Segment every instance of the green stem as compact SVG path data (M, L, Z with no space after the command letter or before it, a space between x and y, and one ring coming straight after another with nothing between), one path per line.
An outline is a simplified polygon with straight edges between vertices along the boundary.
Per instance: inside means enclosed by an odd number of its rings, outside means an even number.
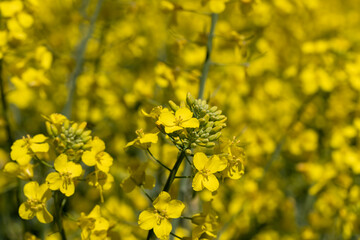
M56 212L55 213L55 222L58 228L59 234L60 232L61 238L62 240L66 240L67 239L66 236L63 226L62 219L62 211L64 204L65 199L63 197L61 193L62 192L56 191L54 194L54 203Z
M202 73L200 80L200 85L199 89L198 98L201 99L203 98L205 85L208 73L210 68L211 62L211 57L213 40L215 27L216 24L218 19L218 14L213 13L211 16L211 23L210 32L208 36L207 47L207 49L205 61L203 66Z
M164 186L163 191L168 192L169 192L171 186L176 176L176 174L182 162L186 155L185 150L184 148L180 153L174 166L171 170L167 180ZM147 240L149 240L153 238L154 234L153 230L150 230L147 237Z
M154 156L148 148L147 151L152 158L154 160L159 164L167 170L170 171L172 170L169 168L161 162L161 161L154 157Z
M67 101L63 110L63 114L68 117L70 117L76 88L76 83L77 77L81 74L84 61L84 57L87 46L87 44L91 37L95 27L95 23L100 12L103 1L104 0L98 0L95 11L94 12L92 16L90 21L90 25L88 31L86 35L81 41L76 50L76 65L74 70L71 75L68 83L69 87L69 92L68 96Z

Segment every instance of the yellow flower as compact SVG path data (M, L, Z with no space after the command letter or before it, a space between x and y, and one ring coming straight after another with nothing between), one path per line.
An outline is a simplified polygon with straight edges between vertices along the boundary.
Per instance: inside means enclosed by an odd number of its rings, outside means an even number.
M81 235L81 239L86 240L98 240L105 239L107 235L107 231L109 228L109 223L105 218L101 217L100 206L96 205L94 208L87 216L82 212L78 222L79 225L82 230Z
M140 213L138 223L142 229L147 230L153 229L156 236L161 239L167 239L172 229L171 223L169 219L175 218L179 218L184 210L185 206L180 200L171 200L169 193L165 192L161 192L158 196L153 203L154 209L145 210Z
M18 163L14 162L8 162L4 167L3 171L11 174L14 175L19 178L24 180L28 180L32 179L34 174L33 171L33 167L34 167L31 163L24 165L19 165Z
M204 153L200 152L199 152L195 154L193 162L194 161L195 166L198 171L195 176L193 180L192 186L195 191L200 191L204 189L204 187L208 189L208 190L212 192L217 190L219 186L219 182L214 173L224 170L226 168L227 164L225 160L221 159L217 156L214 156L209 159L207 157Z
M228 148L228 155L225 159L227 160L228 164L227 168L224 171L225 175L230 178L233 179L237 179L241 178L244 173L244 169L245 153L243 149L243 148L235 146L236 145L230 145Z
M142 129L136 130L136 132L138 136L136 139L128 143L127 144L125 147L134 146L139 148L144 149L150 148L152 142L153 144L157 143L158 139L157 133L144 133Z
M74 181L75 178L80 176L82 172L82 168L80 164L77 164L73 162L69 162L67 156L68 155L62 154L60 156L56 158L54 164L55 170L57 170L57 172L53 172L51 173L47 176L46 181L48 184L50 189L53 190L59 190L68 197L74 194L75 190L75 186Z
M136 186L145 186L143 187L147 189L151 189L156 186L155 185L155 179L154 177L150 175L146 175L145 171L148 164L144 163L139 163L137 162L129 167L129 170L131 175L121 183L121 186L124 191L124 192L128 193L134 190Z
M170 133L187 128L197 128L199 127L199 123L198 119L192 117L193 113L187 108L180 108L175 112L175 116L172 112L168 111L162 111L157 122L158 125L162 125L165 127L165 131L166 133Z
M30 162L32 157L34 153L47 152L48 152L49 148L49 144L45 142L47 138L43 134L39 134L31 138L30 136L24 137L21 139L15 141L11 148L11 158L16 161L21 165L26 165Z
M37 181L33 181L28 183L24 187L24 193L28 200L20 205L19 209L19 213L20 217L26 220L30 220L36 216L38 220L42 223L50 223L53 219L52 215L48 212L45 205L46 201L51 198L51 192L48 188L46 184L39 185Z
M100 170L104 172L109 172L110 167L113 163L113 159L108 153L104 152L105 148L105 144L102 140L97 137L96 136L92 142L92 147L91 151L85 151L83 155L82 156L82 160L86 165L91 166L96 166Z
M102 203L104 202L103 191L105 191L110 190L114 181L114 177L109 173L104 172L97 170L95 170L95 171L87 175L86 179L87 183L91 186L99 189L101 201Z

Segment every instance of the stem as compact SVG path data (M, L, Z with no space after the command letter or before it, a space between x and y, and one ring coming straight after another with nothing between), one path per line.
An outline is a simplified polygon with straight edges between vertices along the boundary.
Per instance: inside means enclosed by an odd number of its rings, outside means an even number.
M167 180L164 186L163 191L168 192L169 192L171 186L175 178L177 172L182 162L186 155L185 150L186 149L182 149L173 168L171 170ZM153 238L154 234L153 230L150 230L147 237L147 240L149 240Z
M63 228L62 219L62 210L65 202L62 200L65 200L62 195L59 191L57 191L54 193L54 197L55 211L56 209L55 216L55 221L62 240L67 240L65 232Z
M213 13L212 15L211 13L211 23L210 32L208 36L207 47L207 49L205 61L203 66L202 73L200 80L200 86L198 96L199 99L202 99L204 94L204 90L207 77L210 68L211 62L211 58L212 46L214 34L215 26L217 22L218 18L218 14Z
M148 148L147 151L152 158L154 160L163 167L169 171L171 171L171 169L169 168L161 162L161 161L154 157L154 156Z
M100 12L103 0L98 0L95 11L94 12L92 16L90 21L90 25L88 31L86 35L81 41L76 50L76 65L74 70L70 76L69 83L68 81L69 91L67 101L63 110L63 114L69 118L71 114L72 105L73 105L74 98L76 87L76 82L77 78L80 74L81 73L84 61L84 56L87 46L88 41L91 37L95 27L95 23Z
M169 190L173 181L174 181L176 174L185 156L185 150L182 150L179 155L175 164L173 168L170 172L170 174L162 191L169 192Z

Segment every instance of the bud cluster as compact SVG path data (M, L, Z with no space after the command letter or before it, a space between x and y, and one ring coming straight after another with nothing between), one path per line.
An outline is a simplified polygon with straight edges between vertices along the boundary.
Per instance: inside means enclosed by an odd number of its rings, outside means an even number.
M221 135L221 130L226 127L226 123L227 117L224 115L222 115L222 111L215 106L211 107L207 104L206 100L199 99L195 99L189 92L186 98L186 102L189 109L193 112L194 116L193 117L199 119L199 128L194 129L185 133L181 133L177 136L174 136L174 138L177 142L187 144L191 144L191 147L195 148L197 146L211 148L215 146L215 141L218 140ZM173 101L169 101L170 108L174 111L178 110L180 108Z
M85 130L86 126L86 122L78 123L68 120L65 116L58 114L55 118L54 114L47 118L46 116L46 128L49 135L52 139L56 150L59 154L64 153L69 156L69 160L75 161L79 161L81 157L83 152L90 149L91 145L89 141L91 140L91 130Z

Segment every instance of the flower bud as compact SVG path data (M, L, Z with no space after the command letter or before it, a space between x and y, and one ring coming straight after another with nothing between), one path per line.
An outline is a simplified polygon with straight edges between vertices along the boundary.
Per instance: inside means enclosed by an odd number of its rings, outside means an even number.
M193 105L195 102L195 100L193 96L188 92L186 97L186 101L189 106L189 107Z
M179 109L179 106L175 104L171 99L168 103L171 109L175 112Z

